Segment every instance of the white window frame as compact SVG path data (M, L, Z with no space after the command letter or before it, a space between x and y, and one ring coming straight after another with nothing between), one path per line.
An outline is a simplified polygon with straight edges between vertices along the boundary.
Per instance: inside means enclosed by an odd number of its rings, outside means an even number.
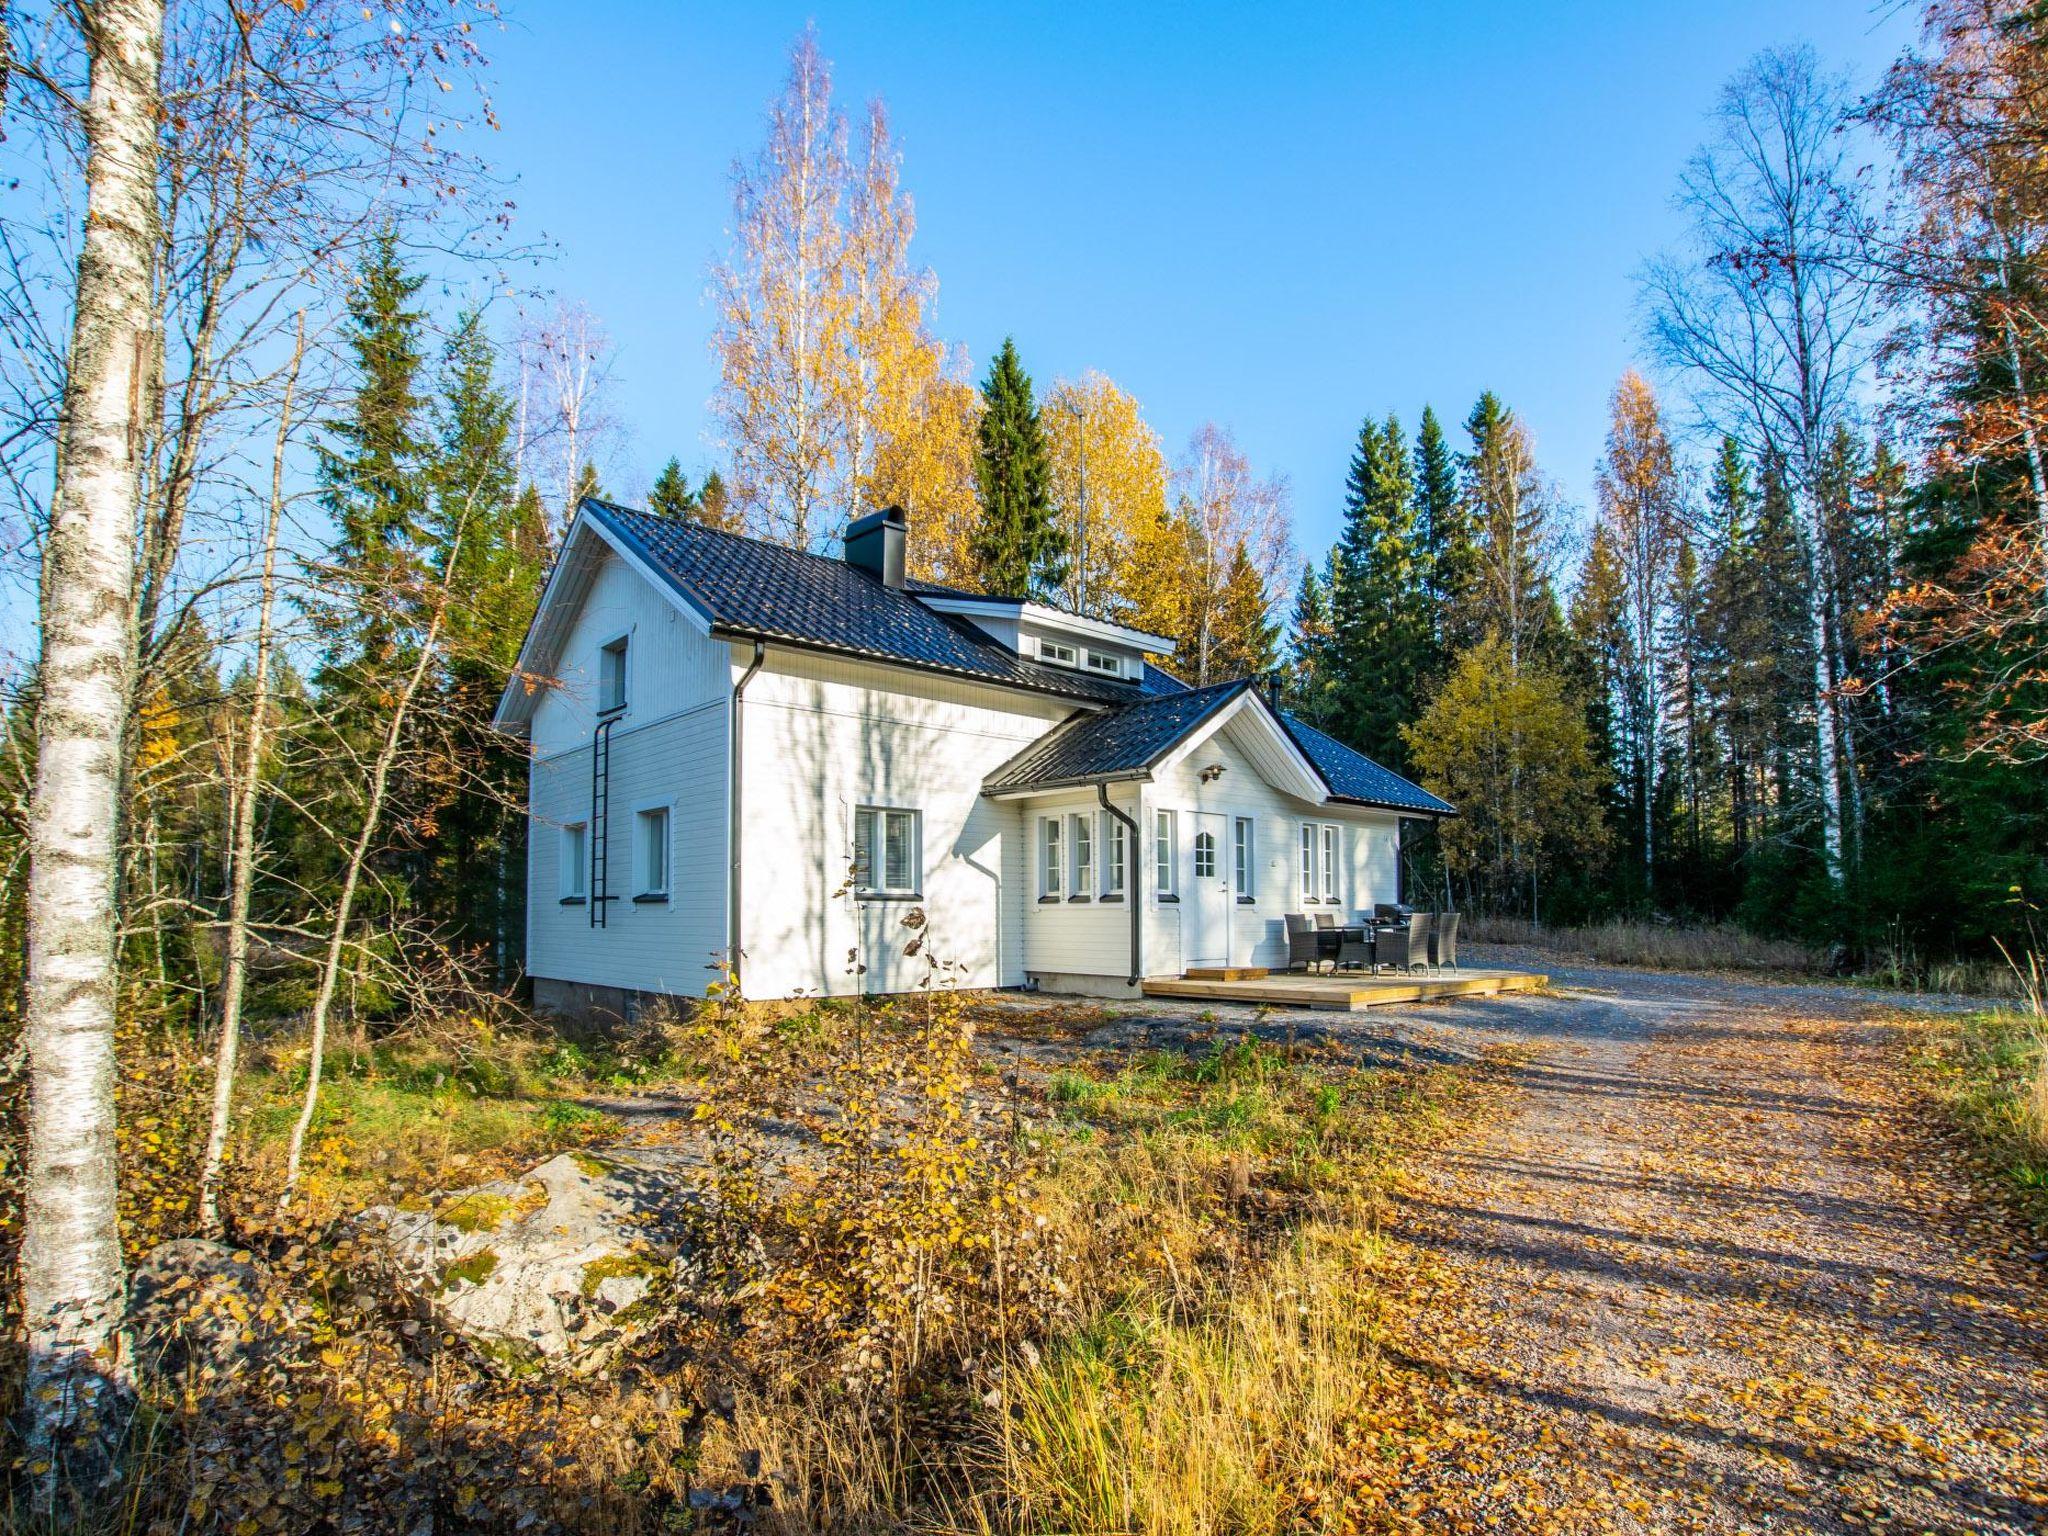
M1128 831L1121 819L1108 812L1104 812L1103 843L1104 848L1102 893L1105 898L1126 896L1128 857Z
M1256 831L1255 818L1247 816L1236 816L1233 822L1233 891L1241 902L1251 902L1256 900L1255 860L1256 856Z
M1178 870L1178 812L1170 809L1155 810L1153 859L1155 880L1155 898L1161 900L1178 900Z
M588 892L589 856L588 822L579 821L562 825L558 830L558 897L565 902L587 901Z
M1080 652L1078 647L1068 643L1041 638L1037 643L1038 658L1045 663L1072 668L1080 666Z
M1069 817L1066 837L1069 874L1066 890L1068 900L1084 901L1089 899L1094 884L1095 864L1095 840L1092 814L1078 813Z
M674 804L667 800L647 800L632 805L632 838L631 861L635 900L658 901L671 896L674 878ZM645 827L646 818L659 814L663 820L661 881L657 884L651 880L647 856L650 844Z
M1197 829L1192 844L1192 876L1197 879L1216 878L1220 854L1214 834L1206 829ZM1204 869L1205 857L1207 865Z
M1124 658L1117 653L1098 651L1091 649L1084 653L1085 668L1122 679L1126 674Z
M1039 817L1038 863L1039 875L1039 895L1041 900L1058 900L1064 892L1065 860L1062 817L1055 815Z
M854 890L857 898L877 900L921 898L922 881L922 815L918 809L897 806L859 805L854 813ZM891 883L887 877L889 831L892 823L907 822L906 883Z
M629 630L612 636L601 643L598 652L596 711L601 716L623 714L631 697L632 635ZM607 674L611 655L618 656L618 691L616 703L607 703Z
M1338 823L1305 821L1300 824L1299 870L1302 898L1305 904L1338 905L1341 899L1342 826Z

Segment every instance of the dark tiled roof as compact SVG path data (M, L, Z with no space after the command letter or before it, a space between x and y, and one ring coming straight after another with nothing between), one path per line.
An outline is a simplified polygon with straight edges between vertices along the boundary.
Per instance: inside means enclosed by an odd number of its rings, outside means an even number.
M658 516L587 497L581 507L620 536L719 631L747 637L778 640L1102 704L1129 703L1146 697L1150 683L1119 682L1025 660L963 619L937 613L908 592L896 590L842 561L712 529L690 520Z
M1455 809L1446 802L1288 713L1280 715L1290 735L1330 788L1333 798L1374 806L1432 815L1456 815Z
M1194 728L1250 685L1243 679L1199 689L1178 688L1125 707L1074 717L986 776L983 790L996 793L1027 788L1044 788L1142 773L1164 756Z

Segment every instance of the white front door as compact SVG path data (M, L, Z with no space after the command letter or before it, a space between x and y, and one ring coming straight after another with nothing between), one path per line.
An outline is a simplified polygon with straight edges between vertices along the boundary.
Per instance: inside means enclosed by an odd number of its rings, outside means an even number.
M1189 930L1186 953L1189 967L1221 967L1229 965L1230 894L1225 837L1226 818L1220 814L1199 812L1193 816L1194 838L1189 862L1190 882L1187 905Z

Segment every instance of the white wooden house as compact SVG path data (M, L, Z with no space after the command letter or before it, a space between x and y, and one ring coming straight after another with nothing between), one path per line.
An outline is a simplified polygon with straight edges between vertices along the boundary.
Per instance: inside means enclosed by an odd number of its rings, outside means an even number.
M914 989L935 955L959 987L1026 986L1118 996L1192 967L1285 964L1284 913L1359 910L1399 899L1401 822L1456 814L1446 803L1280 711L1253 679L1190 689L1145 658L1172 653L1170 640L1020 599L979 596L904 579L905 515L892 508L851 525L840 560L588 499L580 506L496 718L531 744L527 965L542 1006L621 1009L648 995L700 996L729 955L750 998Z

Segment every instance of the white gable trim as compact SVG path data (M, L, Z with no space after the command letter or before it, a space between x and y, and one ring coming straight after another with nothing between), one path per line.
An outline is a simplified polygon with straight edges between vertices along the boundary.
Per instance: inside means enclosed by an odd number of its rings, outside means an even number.
M1217 733L1235 724L1239 726L1238 745L1261 775L1274 789L1319 806L1329 800L1328 789L1318 772L1288 734L1256 687L1249 688L1201 724L1154 765L1155 774L1186 761Z
M542 592L519 655L492 719L493 728L517 734L529 724L540 690L549 686L570 628L607 549L666 598L691 626L707 638L711 631L711 618L672 581L646 561L634 546L585 507L580 507Z

